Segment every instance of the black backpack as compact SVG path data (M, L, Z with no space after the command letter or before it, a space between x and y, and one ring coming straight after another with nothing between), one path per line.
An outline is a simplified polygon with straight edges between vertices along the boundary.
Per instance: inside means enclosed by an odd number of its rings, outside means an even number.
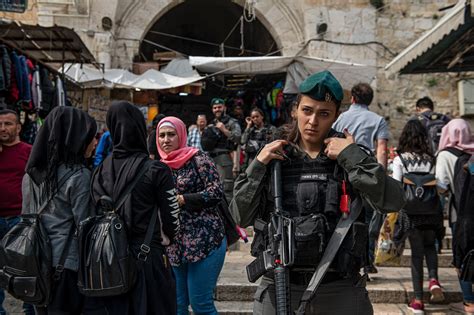
M41 214L57 193L56 190L39 209L37 213L25 214L21 215L20 222L9 230L1 241L0 252L0 260L3 267L0 271L0 287L8 292L14 297L28 303L38 306L47 306L51 299L54 282L60 279L63 270L67 252L75 229L73 224L62 252L57 266L53 270L52 261L52 252L50 240L46 230L41 221ZM74 172L64 176L62 180L57 184L59 188L71 177Z
M435 175L428 172L409 172L406 162L403 158L401 154L398 155L407 173L403 174L402 181L406 199L406 203L403 208L406 213L410 215L428 215L439 214L441 211L441 205L439 196L437 191Z
M442 129L446 125L447 121L446 120L445 115L437 113L432 113L428 116L423 114L418 115L419 119L425 127L427 131L429 142L432 152L437 152L439 145Z
M454 187L450 187L451 191L454 196L454 205L457 211L458 216L470 215L470 216L474 217L473 204L474 206L474 175L464 168L469 161L472 155L470 154L458 149L450 147L445 149L458 157L454 169Z
M213 125L208 125L210 126L205 127L201 135L201 145L203 149L203 150L208 152L214 150L222 136L222 135L219 129Z
M78 288L83 295L93 297L115 296L128 292L134 284L136 278L137 270L143 262L145 262L150 251L150 246L158 213L158 208L153 211L152 217L147 229L145 238L136 257L132 253L126 228L126 224L117 211L123 204L137 183L149 168L149 162L146 162L117 203L107 196L102 196L97 205L105 212L101 215L90 217L80 223L78 236L79 242L79 255Z

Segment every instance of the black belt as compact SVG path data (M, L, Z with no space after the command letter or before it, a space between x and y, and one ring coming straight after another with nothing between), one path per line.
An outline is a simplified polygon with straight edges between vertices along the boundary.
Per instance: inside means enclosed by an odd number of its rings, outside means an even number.
M217 157L217 156L225 154L229 154L231 152L227 151L221 151L217 152L210 152L209 154L211 158Z

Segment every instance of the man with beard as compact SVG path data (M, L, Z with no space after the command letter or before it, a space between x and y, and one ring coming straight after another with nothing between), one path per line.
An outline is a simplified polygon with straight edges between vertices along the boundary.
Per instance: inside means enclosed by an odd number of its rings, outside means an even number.
M218 131L219 135L218 140L215 146L209 153L216 165L222 182L223 182L225 195L229 202L232 198L232 194L234 178L233 173L233 160L232 155L240 142L241 134L241 129L237 120L227 115L226 111L227 109L224 100L220 98L215 98L211 100L212 111L215 117L211 123L213 125L206 128L214 127ZM202 136L206 136L204 132Z
M21 214L22 202L22 196L21 189L22 179L25 173L25 169L31 150L32 146L26 143L20 141L19 135L21 130L21 126L18 114L12 110L5 109L0 111L0 191L2 192L0 196L0 238L3 238L6 233L15 225L19 222L19 215ZM5 296L3 290L0 290L0 314L6 314L2 306ZM25 314L35 314L32 306L25 304L24 308Z

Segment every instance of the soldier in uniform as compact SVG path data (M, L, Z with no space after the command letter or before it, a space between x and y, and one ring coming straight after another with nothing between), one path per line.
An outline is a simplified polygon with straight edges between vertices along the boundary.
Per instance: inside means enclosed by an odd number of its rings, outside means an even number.
M233 171L233 160L232 155L240 142L241 134L241 129L237 120L229 116L226 112L227 109L224 100L220 98L214 98L211 102L212 110L214 117L210 124L217 129L219 134L218 140L213 149L208 152L211 157L214 161L217 167L221 180L223 183L225 195L229 202L232 198L232 193L234 180Z
M290 311L297 310L300 300L324 252L328 240L332 235L341 216L340 202L343 194L349 194L353 201L363 196L382 212L398 211L404 204L404 195L400 184L386 175L383 168L370 153L359 147L348 132L338 133L330 128L338 117L340 104L343 98L343 89L335 77L328 70L309 76L299 87L300 93L297 98L296 120L286 139L278 140L265 145L243 174L238 177L234 186L234 198L230 204L232 212L240 214L240 225L246 227L262 221L268 223L274 208L270 178L271 160L281 160L281 177L284 215L293 219L299 234L295 235L295 260L289 271L289 284L291 301ZM360 268L364 265L366 256L367 228L362 211L351 227L338 250L314 297L306 309L307 314L372 314L373 310L365 286L367 277L359 274ZM275 288L273 271L268 271L262 278L254 299L254 314L275 314ZM268 247L268 232L255 228L256 232L252 246L252 255L257 256ZM351 212L356 207L349 207Z

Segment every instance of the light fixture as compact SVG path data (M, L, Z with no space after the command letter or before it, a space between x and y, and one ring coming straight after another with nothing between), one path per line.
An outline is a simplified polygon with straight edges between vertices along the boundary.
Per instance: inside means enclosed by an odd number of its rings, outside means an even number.
M179 96L188 96L188 93L181 92L180 91Z

